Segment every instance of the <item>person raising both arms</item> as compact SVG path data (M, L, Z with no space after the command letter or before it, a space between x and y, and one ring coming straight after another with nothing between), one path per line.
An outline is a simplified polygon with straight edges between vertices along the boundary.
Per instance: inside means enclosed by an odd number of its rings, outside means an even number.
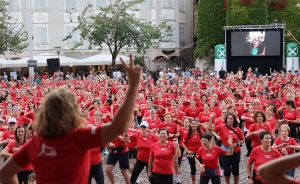
M87 184L90 166L89 149L99 147L108 143L127 130L130 122L131 122L142 69L140 66L135 66L131 54L129 66L121 60L126 71L129 84L125 98L123 102L111 123L104 124L103 126L86 128L80 111L78 107L78 103L75 95L71 92L64 88L60 88L52 91L46 95L44 100L37 112L34 127L36 133L31 140L26 143L23 148L12 156L8 160L3 166L0 171L0 179L2 183L9 184L14 184L18 183L16 175L24 167L31 163L34 167L37 178L37 183L50 184L54 183L58 184L73 183L78 183ZM47 172L44 171L47 167Z

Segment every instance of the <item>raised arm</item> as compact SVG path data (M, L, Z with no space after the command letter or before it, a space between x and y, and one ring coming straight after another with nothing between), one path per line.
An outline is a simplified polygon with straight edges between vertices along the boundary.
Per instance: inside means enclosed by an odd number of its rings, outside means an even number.
M121 59L123 66L126 70L129 81L129 86L124 100L122 104L119 108L111 123L109 124L104 124L101 129L101 137L102 145L106 144L127 130L131 121L132 121L132 115L134 111L134 107L136 102L136 97L140 80L142 68L138 65L134 65L134 62L132 58L132 55L130 55L130 64L128 65Z

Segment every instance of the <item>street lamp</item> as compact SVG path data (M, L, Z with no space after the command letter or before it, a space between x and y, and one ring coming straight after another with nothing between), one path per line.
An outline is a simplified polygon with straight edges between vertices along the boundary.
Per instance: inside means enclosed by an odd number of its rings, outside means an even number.
M57 53L59 59L60 52L61 50L61 46L56 46L58 47L54 47L54 48Z

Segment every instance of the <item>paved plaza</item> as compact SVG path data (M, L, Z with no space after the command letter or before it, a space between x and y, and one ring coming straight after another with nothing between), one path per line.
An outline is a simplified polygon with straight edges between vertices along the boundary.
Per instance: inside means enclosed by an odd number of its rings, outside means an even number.
M248 180L246 170L246 163L248 158L244 156L246 152L245 147L246 146L243 146L243 150L241 158L240 167L240 184L248 184ZM181 184L190 184L192 183L190 177L190 169L189 164L187 158L186 160L182 162L182 166L180 172ZM118 166L116 166L113 171L115 175L115 184L125 184L125 183L122 176L120 171L119 170ZM143 170L140 176L140 184L149 184L146 172L146 170ZM199 182L200 175L199 174L199 169L197 166L196 180L196 184L200 183ZM295 176L299 179L300 179L300 170L298 167L296 170ZM105 184L110 184L110 183L104 171L105 177ZM107 156L103 156L103 165L105 169L105 164ZM225 181L223 177L221 180L222 184L225 184ZM3 157L1 160L1 167L3 164ZM95 180L94 182L93 180L92 184L96 184ZM129 175L131 174L128 171ZM230 182L233 183L233 180Z
M245 157L245 153L247 152L245 146L242 147L242 152L240 166L240 184L248 184L248 179L246 169L246 165L248 157ZM182 166L179 175L181 179L181 184L190 184L192 183L190 177L190 169L189 164L187 158L186 160L182 162ZM115 184L125 184L125 183L121 174L119 170L118 166L116 166L113 171L114 171L115 177ZM143 170L140 176L140 180L141 180L140 184L149 184L146 172L146 170ZM200 183L199 182L200 176L199 171L199 167L197 167L196 182L196 184ZM300 178L300 171L299 167L296 171L295 175L299 180ZM105 184L110 184L109 180L108 179L105 174ZM103 156L104 160L103 161L103 165L105 168L106 157L108 156ZM223 177L220 183L225 184L225 181ZM230 178L232 178L231 183L233 183L233 177ZM97 184L94 181L93 184Z

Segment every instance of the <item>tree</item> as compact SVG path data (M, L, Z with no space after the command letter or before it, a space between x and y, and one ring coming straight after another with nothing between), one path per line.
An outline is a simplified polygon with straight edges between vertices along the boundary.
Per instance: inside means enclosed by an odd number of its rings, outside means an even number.
M23 27L23 25L17 23L17 19L13 17L9 11L8 12L7 7L9 4L4 0L0 0L0 50L0 54L4 54L8 52L11 53L15 53L15 54L20 52L28 46L27 41L27 32L22 31Z
M102 50L103 44L107 45L112 56L112 67L115 68L115 61L118 54L122 48L126 48L127 52L131 48L135 48L138 53L146 53L146 49L151 48L149 47L157 48L160 42L162 42L164 37L169 36L169 32L171 31L171 27L164 22L156 26L143 20L136 18L134 13L140 10L133 8L135 5L144 2L144 0L128 0L125 2L122 0L117 0L104 8L100 7L100 13L95 13L92 5L89 4L78 18L79 23L77 27L75 27L71 33L64 38L64 41L71 38L74 31L79 31L80 39L71 49L72 50L88 42L89 44L89 49L98 48L98 50ZM88 15L90 11L93 15Z

